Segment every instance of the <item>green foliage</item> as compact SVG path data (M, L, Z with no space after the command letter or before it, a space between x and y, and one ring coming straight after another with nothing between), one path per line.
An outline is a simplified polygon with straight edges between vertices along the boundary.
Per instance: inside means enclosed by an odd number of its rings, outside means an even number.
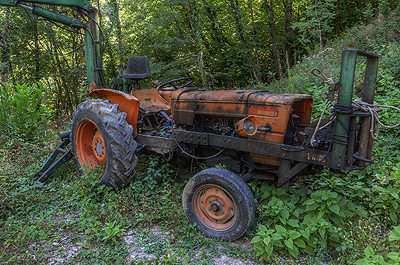
M314 192L310 195L310 199L307 199L302 205L307 207L304 210L306 214L304 218L304 222L309 223L314 220L323 219L327 220L328 222L335 223L339 225L344 225L344 218L351 217L354 215L355 206L352 202L347 200L343 197L334 192L327 190L319 190Z
M391 246L398 251L392 251L388 253L384 256L379 255L374 252L373 248L369 246L365 248L364 253L365 257L356 261L355 264L359 265L376 264L382 265L391 264L399 264L400 262L400 254L399 250L400 250L398 243L393 241L400 241L400 228L399 226L395 226L391 232L390 230L389 237L389 241L392 242Z
M385 243L385 228L396 223L399 217L399 206L400 201L398 195L400 177L398 167L387 161L387 165L374 169L370 168L374 175L366 175L367 171L355 174L351 174L347 177L332 174L327 171L312 177L307 177L307 186L300 185L291 189L289 193L269 186L264 183L259 190L261 194L259 198L261 204L258 208L260 221L259 231L253 240L254 248L258 250L257 254L261 260L270 261L274 260L276 252L289 255L297 258L300 253L314 254L327 258L331 252L342 253L341 260L351 260L355 257L359 257L354 250L363 249L370 244L380 254L370 255L367 259L372 262L380 256L384 257L391 247ZM306 245L290 245L287 236L290 231L295 231L301 234L300 238ZM273 241L269 239L273 234L277 240ZM390 234L395 236L395 231ZM389 255L394 258L395 254ZM275 235L280 233L280 237ZM288 241L285 245L284 240Z
M165 162L163 158L158 156L142 156L143 162L144 162L140 167L144 169L143 172L138 172L138 177L146 186L149 190L149 192L154 192L158 188L160 183L171 183L173 180L172 176L174 172L171 168L171 165Z
M300 34L297 35L299 43L306 47L308 53L309 52L318 44L318 46L325 44L327 40L333 36L335 36L334 32L335 30L334 23L338 14L334 11L338 4L336 0L330 0L321 2L317 2L310 0L304 0L300 1L299 5L306 7L302 17L296 22L292 23L292 27Z
M367 247L364 252L365 256L365 258L358 260L355 264L359 265L378 264L383 265L387 264L384 260L382 256L378 255L376 255L371 247Z
M391 184L386 187L375 185L372 189L373 202L372 202L374 211L374 215L380 216L389 217L392 223L397 224L398 220L399 202L400 202L399 195L399 186L393 187Z
M265 221L266 226L260 224L257 236L251 241L254 243L261 261L270 261L276 254L273 250L288 254L295 258L299 257L300 253L321 254L327 251L330 246L338 247L344 253L351 244L346 238L346 233L342 228L345 223L345 219L352 217L357 214L356 207L352 201L329 190L321 190L313 191L304 187L298 190L293 190L289 195L282 189L275 189L264 183L259 191L262 192L261 201L260 217Z
M27 84L13 86L11 83L2 83L2 87L0 89L0 112L1 110L0 118L1 132L7 135L27 140L31 140L36 136L40 135L40 129L44 126L48 124L48 120L50 117L50 112L41 104L43 91L44 90L42 82L35 85L25 85Z
M55 259L64 264L137 264L141 262L145 264L213 264L213 256L220 255L219 242L205 237L197 231L195 225L189 224L182 209L181 198L186 178L172 173L178 171L158 157L140 156L138 172L134 180L124 189L115 192L112 188L99 185L98 172L104 168L88 169L88 174L79 177L72 163L65 164L46 184L32 182L32 176L44 160L42 151L36 151L40 146L36 143L22 142L14 145L6 144L0 148L0 233L0 261L24 264L33 257L32 251L38 263L46 264ZM222 248L236 258L255 260L255 253L250 249L239 250L225 244ZM149 179L143 180L147 174L151 175ZM140 253L135 258L131 253ZM179 180L174 182L174 176ZM201 254L196 251L202 249Z
M259 225L259 231L256 236L252 239L251 243L255 243L255 248L258 249L257 256L259 256L261 261L269 261L271 256L274 254L274 250L281 251L287 251L293 257L297 259L300 253L299 249L306 249L306 244L302 237L301 233L292 229L288 230L280 225L275 225L274 229L269 229L263 225Z
M105 234L103 238L103 240L108 241L106 240L111 240L115 243L116 243L118 238L122 236L123 232L124 232L127 230L123 228L121 224L115 225L115 222L110 222L112 223L106 223L106 226L103 230Z
M104 35L104 70L107 83L117 76L121 55L126 66L128 57L135 55L146 55L150 58L153 80L142 80L142 87L151 87L154 79L164 81L183 76L193 77L196 84L217 88L229 88L263 83L267 84L288 74L289 67L294 65L305 54L311 52L314 47L327 44L355 25L371 21L381 14L388 16L396 12L397 2L393 0L385 1L322 1L302 0L282 2L272 0L271 11L267 10L265 1L233 1L172 1L168 0L156 1L141 0L132 5L129 1L123 0L119 2L100 0L92 3L99 11L100 24ZM8 37L4 58L13 58L6 61L11 67L2 67L2 72L8 73L9 81L27 82L32 80L45 82L49 89L48 94L55 98L50 105L60 110L68 110L79 102L80 95L86 87L84 57L83 49L68 53L80 47L83 38L79 35L54 26L50 23L45 23L33 16L29 20L23 10L1 8L0 28L4 30L0 34ZM82 19L73 9L55 6L42 6L78 19ZM35 28L41 43L35 41ZM398 24L392 23L391 28L396 30ZM282 65L276 64L278 56Z

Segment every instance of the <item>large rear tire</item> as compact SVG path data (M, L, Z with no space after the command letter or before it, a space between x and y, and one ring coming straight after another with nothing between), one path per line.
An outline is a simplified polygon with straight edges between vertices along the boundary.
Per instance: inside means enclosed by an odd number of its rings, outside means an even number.
M98 175L102 184L113 187L116 189L127 185L129 181L135 174L135 169L138 159L135 153L137 147L137 143L133 138L133 127L126 122L126 113L119 111L118 104L111 104L109 100L93 99L79 104L76 110L73 114L73 119L71 123L71 133L72 151L74 155L75 164L81 174L85 173L89 169L99 168Z
M189 221L197 224L197 229L206 235L212 237L229 241L233 241L243 236L253 222L255 210L255 203L250 189L242 179L232 172L228 170L220 168L209 168L198 173L189 181L185 187L182 198L184 211Z

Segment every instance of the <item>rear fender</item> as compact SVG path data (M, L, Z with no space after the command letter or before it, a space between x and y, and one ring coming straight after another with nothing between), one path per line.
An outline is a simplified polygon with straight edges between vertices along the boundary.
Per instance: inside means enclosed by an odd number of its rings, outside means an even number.
M137 98L129 94L119 91L101 88L99 89L91 90L89 94L92 98L99 98L105 100L109 100L113 104L118 104L120 112L125 112L127 115L126 120L128 124L132 126L135 133L136 131L137 121L139 112L140 102Z

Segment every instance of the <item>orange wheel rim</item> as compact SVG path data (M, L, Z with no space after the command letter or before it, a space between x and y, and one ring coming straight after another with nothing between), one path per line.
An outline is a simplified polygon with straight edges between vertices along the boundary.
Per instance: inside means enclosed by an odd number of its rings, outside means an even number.
M196 191L194 198L194 211L199 221L210 229L222 231L227 230L232 227L235 223L237 219L237 208L234 201L229 194L224 189L219 186L215 185L205 185Z
M78 126L76 133L75 141L76 147L76 154L80 165L85 165L86 168L90 169L94 169L99 166L106 166L106 152L105 143L101 133L93 122L89 120L86 120L81 122ZM87 173L88 173L86 169L82 169ZM99 177L101 177L104 172L102 172Z

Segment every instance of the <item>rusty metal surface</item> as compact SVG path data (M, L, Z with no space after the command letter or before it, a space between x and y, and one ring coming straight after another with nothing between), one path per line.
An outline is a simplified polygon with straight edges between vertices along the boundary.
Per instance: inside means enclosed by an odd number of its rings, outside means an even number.
M286 132L288 123L290 116L294 113L302 117L299 127L302 131L309 123L311 118L312 104L312 98L310 95L296 94L279 94L265 91L245 90L233 90L205 91L193 90L182 92L182 90L168 92L162 92L163 98L170 102L172 108L174 108L176 100L178 100L174 114L175 124L181 124L192 125L194 121L195 115L201 115L219 117L236 118L238 121L250 115L256 116L258 124L262 124L271 126L272 130L268 132L259 132L248 138L271 142L282 143Z
M309 149L299 146L294 146L261 141L242 138L238 138L229 136L206 133L195 132L191 132L180 130L175 130L175 137L179 142L188 143L192 143L192 133L194 138L200 138L203 136L208 135L208 144L203 144L223 148L232 149L238 151L268 156L278 159L286 159L310 164L323 165L328 165L330 161L329 153L324 151ZM197 144L203 145L201 141Z
M201 223L211 229L224 231L234 226L239 215L237 203L233 198L233 196L220 186L211 184L205 184L195 191L193 203L194 212L198 218Z
M141 134L137 134L135 137L135 141L136 140L138 144L142 144L142 145L158 147L159 148L169 150L175 150L177 147L175 142L173 139L155 136L145 135Z
M174 103L179 94L176 113L177 121L182 118L182 123L191 124L190 121L185 120L185 114L191 114L192 112L196 112L196 114L243 118L249 114L262 115L262 116L277 117L278 109L284 106L291 106L294 102L305 99L312 100L311 95L293 94L279 94L265 91L243 90L228 90L206 91L192 90L181 94L180 90L170 93L171 103Z
M90 91L89 95L93 98L100 98L105 100L109 100L113 104L118 104L120 112L125 112L127 115L126 120L129 125L132 125L134 133L136 130L137 122L139 113L140 101L135 97L126 93L119 91L107 89L97 89Z
M312 96L303 94L281 94L263 91L249 90L226 90L210 91L188 90L186 91L178 90L169 93L165 92L161 95L169 101L172 109L176 107L174 115L175 124L181 124L192 125L196 116L206 116L219 117L240 120L253 115L258 128L271 128L268 130L258 130L253 134L246 137L249 139L275 143L283 143L288 129L288 124L293 114L299 115L299 120L298 131L302 131L310 124L312 109ZM254 162L270 165L279 166L279 160L273 157L252 153Z
M133 90L132 89L131 94L139 100L140 100L140 108L146 111L154 112L163 111L169 111L170 109L169 103L164 99L159 94L156 89L143 89L141 90Z

